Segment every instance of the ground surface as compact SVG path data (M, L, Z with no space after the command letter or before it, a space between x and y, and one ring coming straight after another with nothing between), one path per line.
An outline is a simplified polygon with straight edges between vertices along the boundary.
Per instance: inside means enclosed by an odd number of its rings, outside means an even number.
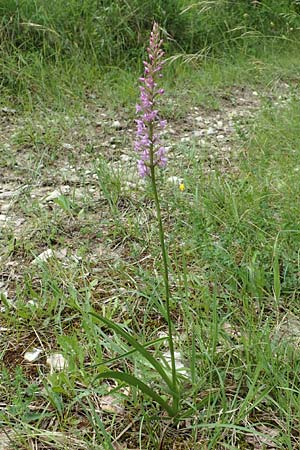
M87 303L91 304L99 311L130 327L146 341L156 339L166 330L161 314L149 307L149 298L161 296L151 276L159 279L159 251L156 246L155 216L146 185L137 178L135 156L132 150L134 135L134 116L125 109L111 110L97 106L97 97L89 100L80 112L61 113L49 110L24 116L5 106L0 112L0 259L1 277L0 348L3 370L0 381L0 410L2 414L1 449L18 448L111 448L115 449L158 448L241 448L246 449L299 448L299 413L292 419L293 404L290 398L291 416L287 419L285 408L271 392L271 376L256 389L255 380L265 376L267 369L256 370L260 362L251 360L251 352L261 337L259 331L266 323L265 310L272 319L272 330L281 325L298 333L297 318L288 314L297 312L293 305L298 297L296 282L286 288L284 301L279 309L274 307L274 299L264 302L274 295L274 285L263 284L256 270L255 257L260 254L259 244L247 263L256 278L247 294L254 302L252 313L257 316L251 326L255 340L245 337L251 328L242 330L245 301L233 293L228 272L212 277L202 244L189 243L190 234L195 232L189 221L191 211L210 206L200 199L206 189L210 193L213 177L222 181L230 196L230 183L247 179L241 165L252 148L249 144L263 108L284 109L295 96L295 86L281 80L276 86L258 89L239 86L216 92L217 107L194 102L181 111L176 97L166 100L167 128L165 138L169 147L170 163L162 181L163 208L173 265L174 301L179 301L182 294L189 295L189 306L181 311L173 304L174 321L180 336L178 347L183 348L191 330L186 327L194 312L201 320L202 351L209 341L203 324L214 323L213 314L220 314L218 329L223 338L211 346L217 380L199 381L210 365L208 356L194 385L203 386L189 395L200 401L200 416L209 410L215 423L224 416L225 425L210 436L192 429L197 422L196 411L174 428L162 417L159 424L143 430L139 399L125 391L111 396L106 388L93 390L90 384L95 372L93 365L118 354L124 345L89 323ZM231 228L231 237L221 247L234 246L235 264L241 268L250 238L244 229L245 248L242 238L219 212L226 192L213 193L217 206L210 219L201 216L197 219L199 234L203 228L209 229L210 245L218 246L224 229ZM64 355L67 366L56 371L48 361L52 354ZM207 297L222 285L217 296L223 304L215 311ZM283 389L294 389L295 399L299 397L299 385L295 377L289 385L282 381ZM277 235L257 222L257 233L272 233L272 246ZM214 397L222 379L226 396ZM29 362L27 352L36 349L40 352L37 358ZM248 349L247 365L239 352L243 346ZM243 199L236 198L240 203L239 224L243 221ZM230 367L234 358L239 361L237 373ZM132 361L126 365L131 370L142 370ZM211 271L222 272L222 260ZM214 230L213 219L218 221L219 233ZM185 191L180 193L179 184L184 181ZM242 410L247 402L252 406L247 412ZM253 175L249 173L247 182L251 185ZM223 369L230 374L224 382ZM185 263L179 251L184 247ZM281 375L286 381L293 373ZM244 289L238 280L239 293Z

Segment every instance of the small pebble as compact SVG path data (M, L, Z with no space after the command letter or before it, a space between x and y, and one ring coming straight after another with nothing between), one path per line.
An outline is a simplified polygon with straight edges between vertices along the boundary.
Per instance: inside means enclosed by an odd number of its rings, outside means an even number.
M115 128L117 130L121 129L122 127L121 123L117 120L115 120L114 122L113 120L112 127L113 128Z
M43 351L42 349L38 348L33 348L32 350L28 351L24 354L24 359L28 362L33 362L37 360L40 355Z
M63 355L59 353L53 353L47 358L46 363L50 368L51 373L53 373L55 371L61 371L69 366Z

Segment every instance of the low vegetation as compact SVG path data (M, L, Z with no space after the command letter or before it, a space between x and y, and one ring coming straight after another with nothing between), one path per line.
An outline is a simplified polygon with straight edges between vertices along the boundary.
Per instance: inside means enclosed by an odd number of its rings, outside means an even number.
M299 180L300 165L298 1L176 2L71 1L62 9L61 2L10 1L0 2L1 32L0 198L0 449L13 449L298 449L300 444L300 360L299 279L300 275ZM145 47L154 18L161 24L167 55L163 81L165 91L161 114L168 122L162 139L169 150L169 165L159 173L158 183L170 265L171 313L177 372L181 387L181 403L175 419L142 390L116 380L103 378L103 371L124 371L136 376L168 403L172 397L156 371L117 330L107 325L110 320L136 339L171 375L161 257L154 200L150 184L137 175L134 147L135 112ZM107 320L100 322L94 314Z

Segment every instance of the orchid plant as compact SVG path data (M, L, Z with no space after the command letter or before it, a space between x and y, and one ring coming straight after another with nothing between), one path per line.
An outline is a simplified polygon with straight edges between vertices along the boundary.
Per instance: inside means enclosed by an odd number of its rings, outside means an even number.
M166 121L161 119L159 112L159 99L165 91L159 87L159 81L162 77L163 60L164 54L162 47L163 42L161 38L158 24L154 22L148 49L148 61L144 61L144 76L140 78L140 101L135 108L138 115L136 122L137 129L134 147L139 156L137 167L139 175L150 180L157 214L158 227L162 256L165 293L166 314L168 329L168 340L171 359L171 379L162 363L154 358L152 354L146 349L149 344L143 346L120 326L106 318L93 313L94 316L120 335L138 352L148 361L161 377L172 399L171 405L161 396L141 380L128 373L116 371L105 371L96 378L111 378L123 381L140 389L158 403L172 417L177 416L179 403L179 393L174 346L172 331L172 324L170 306L170 293L168 255L166 248L159 196L157 187L156 172L156 167L165 167L167 163L167 151L161 141L161 132L166 126Z

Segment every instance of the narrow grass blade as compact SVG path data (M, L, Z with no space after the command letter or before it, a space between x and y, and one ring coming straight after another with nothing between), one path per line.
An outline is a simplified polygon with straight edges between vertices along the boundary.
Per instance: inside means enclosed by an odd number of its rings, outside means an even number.
M133 354L138 350L136 349L132 349L120 355L110 359L102 361L101 363L91 365L90 367L92 368L104 365L104 366L108 366L107 365L120 360L129 356ZM146 349L146 348L154 345L160 342L162 342L166 340L167 338L165 337L161 337L163 338L158 338L145 344L143 347Z
M145 394L151 398L163 408L168 413L170 417L174 417L176 413L173 409L168 403L163 400L163 398L150 388L143 382L134 376L130 374L123 372L111 371L107 371L97 375L94 381L100 378L110 378L119 380L124 382L131 386L137 387Z
M274 289L274 295L277 306L278 305L280 300L281 287L280 276L280 270L278 257L276 254L274 257L273 265L273 269Z
M118 334L122 336L131 345L149 362L160 375L166 383L171 391L172 395L176 395L173 388L173 384L167 375L159 362L140 344L128 333L124 330L118 325L108 319L98 315L94 313L89 313L97 319L101 321Z
M277 235L274 246L273 255L273 290L276 304L279 305L280 299L281 289L280 272L280 268L278 254L278 248L277 250L278 244L278 240L279 236Z
M85 412L90 421L97 436L97 438L103 441L103 439L98 430L98 429L101 431L104 438L105 439L106 449L113 450L115 450L112 444L111 436L108 434L102 421L95 409L94 405L92 403L88 397L87 400L90 409L88 409L82 401L79 401L79 403Z

